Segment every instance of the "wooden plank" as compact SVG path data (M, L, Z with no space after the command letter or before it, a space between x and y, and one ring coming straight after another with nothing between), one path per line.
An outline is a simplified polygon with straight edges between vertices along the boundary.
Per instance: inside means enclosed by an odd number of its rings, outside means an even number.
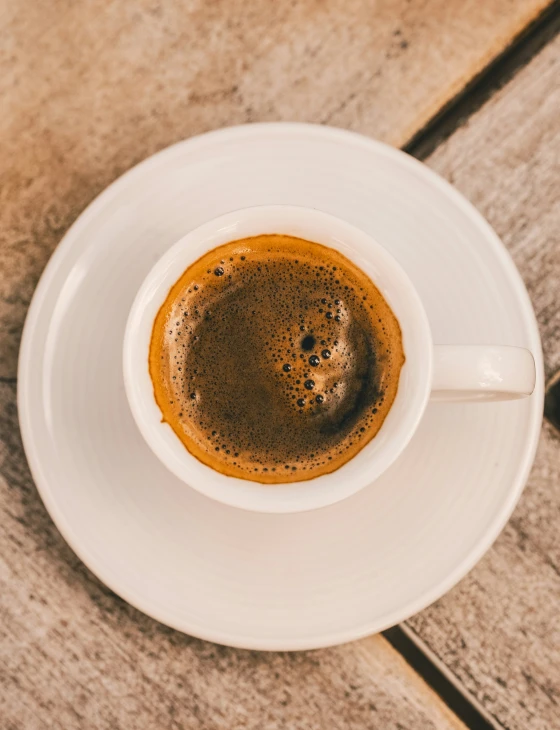
M2 153L0 157L0 268L6 273L0 282L0 377L15 377L19 336L27 304L48 257L66 229L91 199L119 174L143 158L177 140L224 125L261 120L304 120L348 127L401 146L547 6L551 0L469 0L453 4L443 0L384 0L375 4L369 0L295 0L289 3L260 0L178 1L145 0L110 3L103 0L81 3L0 0L0 88Z
M472 0L451 6L443 0L427 0L413 4L398 0L373 5L365 0L325 3L216 2L162 3L146 0L135 3L4 3L0 4L0 22L4 32L0 49L0 137L4 145L0 161L0 381L15 377L18 340L27 304L47 257L71 222L100 190L134 162L180 138L225 124L272 119L300 119L346 126L401 145L546 5L546 0ZM0 714L9 728L62 727L244 727L457 728L457 721L379 636L338 649L294 655L255 654L216 647L166 629L129 607L100 585L69 550L47 516L29 477L16 430L14 382L0 382L0 475L2 582L2 674L8 690L0 698ZM517 600L524 620L510 622L494 658L483 651L487 643L479 622L464 618L475 659L453 664L459 609L455 608L455 620L429 620L429 611L419 617L433 633L423 633L456 674L500 717L507 718L508 692L514 692L513 713L526 701L525 727L554 726L552 711L538 692L549 693L555 655L543 640L551 616L527 594ZM525 589L538 589L539 604L550 604L556 592L543 567L553 551L550 519L553 441L546 441L540 478L533 478L534 508L512 522L513 540L525 545L525 561L514 565ZM484 696L502 686L476 662L512 660L516 642L527 653L532 685L524 686L522 657L500 680L512 683L491 703ZM503 581L512 547L506 542L501 562L488 574L486 591L498 584L501 614L514 581ZM497 619L479 592L480 616L494 618L488 625L492 637ZM547 98L541 87L537 107ZM437 641L439 626L447 644ZM535 627L527 613L537 615Z
M14 383L0 383L0 507L3 528L0 534L0 713L2 727L11 730L38 730L46 727L67 730L102 730L172 728L271 730L278 728L404 730L466 730L458 720L380 635L335 649L291 654L239 651L199 641L162 626L123 602L96 580L64 542L45 511L28 472L18 433Z
M485 558L450 594L407 623L503 726L511 730L552 729L560 726L560 544L558 527L560 512L560 436L550 425L544 425L537 457L527 488L508 526ZM558 195L560 160L560 38L549 45L501 91L431 156L428 163L455 184L484 214L504 240L526 282L539 322L548 376L560 367L560 200Z

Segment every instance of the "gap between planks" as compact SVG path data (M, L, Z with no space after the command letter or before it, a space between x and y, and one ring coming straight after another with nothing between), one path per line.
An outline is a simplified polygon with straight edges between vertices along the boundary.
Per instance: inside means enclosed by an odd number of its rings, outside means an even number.
M489 100L491 96L504 86L550 42L560 33L560 0L555 0L515 37L506 48L476 75L417 132L401 148L418 159L425 160L441 144L447 139Z

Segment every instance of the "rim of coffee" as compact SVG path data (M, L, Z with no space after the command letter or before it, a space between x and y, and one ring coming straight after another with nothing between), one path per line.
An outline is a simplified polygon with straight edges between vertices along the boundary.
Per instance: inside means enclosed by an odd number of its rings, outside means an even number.
M375 283L355 264L338 251L320 243L284 234L268 233L235 240L206 252L180 275L168 293L155 318L150 341L149 368L155 398L163 417L187 450L201 462L223 474L264 484L300 482L328 474L343 466L377 435L396 397L400 373L405 359L399 322Z

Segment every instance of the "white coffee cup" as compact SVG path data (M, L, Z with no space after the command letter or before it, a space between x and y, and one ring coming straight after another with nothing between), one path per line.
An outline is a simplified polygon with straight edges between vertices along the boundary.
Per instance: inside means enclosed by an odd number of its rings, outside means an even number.
M138 291L127 322L124 343L124 381L132 413L145 440L164 465L180 479L203 494L231 506L262 512L286 513L311 510L335 503L355 493L377 479L398 457L408 444L420 422L429 399L452 401L506 400L529 396L534 389L536 372L532 354L526 349L507 346L467 345L434 345L426 313L412 282L392 256L370 236L347 222L315 209L277 205L255 207L232 212L210 221L191 231L170 248L151 270ZM223 475L192 456L167 423L162 422L162 414L155 400L153 386L148 368L148 354L154 320L170 289L187 267L211 249L237 239L265 233L289 234L329 246L343 253L366 273L381 291L400 323L406 361L401 371L397 395L379 433L355 456L335 472L307 481L268 485Z

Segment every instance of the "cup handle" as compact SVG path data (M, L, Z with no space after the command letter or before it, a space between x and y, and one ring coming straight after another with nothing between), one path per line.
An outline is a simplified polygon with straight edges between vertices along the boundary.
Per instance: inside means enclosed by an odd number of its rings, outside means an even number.
M530 351L524 348L508 346L462 345L435 345L434 350L434 364L431 400L451 402L512 400L529 396L534 390L536 379L535 361Z

